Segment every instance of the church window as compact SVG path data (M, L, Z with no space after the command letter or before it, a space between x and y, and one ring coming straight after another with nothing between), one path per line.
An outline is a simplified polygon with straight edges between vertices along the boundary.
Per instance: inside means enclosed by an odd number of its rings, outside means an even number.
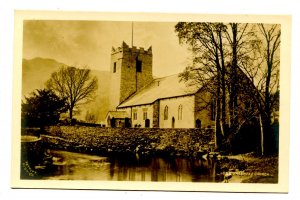
M165 106L164 111L164 120L168 120L168 106Z
M144 112L143 115L143 120L146 120L147 118L147 112Z
M113 71L113 73L116 73L116 62L114 62Z
M178 110L178 120L182 120L182 105L179 105Z
M138 59L138 56L136 59L136 72L142 72L142 61Z
M133 119L136 120L137 120L137 111L134 111L133 114Z

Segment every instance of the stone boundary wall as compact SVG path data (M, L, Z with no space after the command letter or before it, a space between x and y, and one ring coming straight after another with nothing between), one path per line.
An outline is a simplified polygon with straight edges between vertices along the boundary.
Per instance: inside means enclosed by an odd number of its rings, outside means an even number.
M187 129L169 129L147 128L121 128L70 126L54 126L47 129L45 134L41 136L43 141L49 148L69 150L71 151L101 154L110 153L128 153L151 154L161 154L181 156L196 156L199 154L204 154L214 150L214 134L213 130Z

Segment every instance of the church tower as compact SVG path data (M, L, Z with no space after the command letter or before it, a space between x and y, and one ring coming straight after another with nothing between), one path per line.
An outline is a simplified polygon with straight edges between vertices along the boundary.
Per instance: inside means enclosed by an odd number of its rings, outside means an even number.
M110 96L110 110L115 110L118 105L126 100L131 96L142 89L142 88L151 83L153 79L152 72L152 47L150 47L146 50L143 48L136 48L134 45L131 49L124 41L121 47L116 48L112 47L111 56L111 60L110 73L111 77Z

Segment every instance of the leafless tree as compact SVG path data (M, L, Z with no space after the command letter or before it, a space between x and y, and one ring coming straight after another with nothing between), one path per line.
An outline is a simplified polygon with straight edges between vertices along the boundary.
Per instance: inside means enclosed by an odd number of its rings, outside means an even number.
M212 94L215 100L216 107L215 111L216 137L223 135L224 137L225 133L226 117L227 119L226 110L227 108L226 103L227 99L226 90L226 75L227 71L226 66L226 59L228 54L227 47L227 43L225 39L225 34L227 27L222 23L192 23L180 22L175 26L175 30L177 33L181 43L185 42L190 46L193 54L193 58L191 66L188 66L184 72L181 75L182 80L191 80L190 84L199 84ZM207 84L208 81L212 84Z
M261 130L261 152L262 154L271 152L272 146L272 142L271 119L274 112L275 107L279 107L279 84L280 62L280 39L281 33L280 26L275 24L276 25L257 24L258 32L257 38L260 42L252 49L254 49L252 57L256 57L255 61L242 65L244 70L247 75L252 81L255 86L258 90L260 94L252 94L251 96L253 100L257 106L259 110L259 118ZM251 63L251 66L248 64Z
M69 113L70 120L74 119L73 118L73 112L74 108L82 104L84 104L92 100L93 100L96 91L98 86L98 81L96 77L92 77L90 70L85 68L81 69L73 67L66 66L62 66L57 72L52 73L51 78L47 81L46 86L53 91L59 96L64 99L66 99Z
M268 79L268 70L264 72L262 66L264 62L270 63L272 53L262 47L269 43L272 36L268 36L267 32L263 25L258 26L255 24L249 24L231 23L227 24L219 23L190 23L180 22L175 27L180 42L184 42L189 45L193 55L192 64L185 69L181 74L181 78L191 84L199 84L212 94L216 99L216 135L220 132L227 140L229 145L231 145L232 140L244 124L248 123L252 120L256 120L264 112L263 116L269 116L267 110L270 110L267 102L272 103L271 96L267 91L274 87L273 83L278 86L275 82ZM261 89L261 83L267 84L268 81L270 85L268 89L266 85ZM271 75L271 79L276 79L275 73ZM276 59L275 64L277 68L278 61ZM229 120L225 118L229 114ZM279 48L275 46L275 51ZM261 73L265 75L260 77ZM228 129L224 132L225 127ZM264 57L266 61L262 59Z
M228 85L229 100L228 105L229 103L229 134L234 134L238 133L240 129L244 124L252 119L252 118L257 116L258 112L255 106L253 106L249 107L249 101L251 101L251 95L258 95L257 91L251 80L247 76L244 72L242 67L244 66L248 67L253 65L253 62L257 60L256 55L252 54L257 50L256 46L261 42L256 38L255 26L254 24L242 23L229 23L225 33L227 41L228 41L229 55L230 58L228 66L228 77L227 81ZM238 101L239 97L243 99L242 101ZM247 103L248 107L244 106L243 104ZM251 92L249 95L249 90Z

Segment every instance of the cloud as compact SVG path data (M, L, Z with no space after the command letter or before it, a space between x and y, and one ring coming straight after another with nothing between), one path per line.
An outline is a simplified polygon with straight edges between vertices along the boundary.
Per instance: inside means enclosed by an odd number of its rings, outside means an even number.
M70 21L36 20L24 21L23 44L23 57L27 59L37 57L51 58L70 65L86 65L92 68L100 70L109 70L110 60L110 52L112 46L117 47L124 41L131 45L131 22L88 21ZM134 22L134 36L133 38L134 46L147 48L152 45L153 51L154 74L159 76L163 75L167 75L171 73L178 73L178 68L183 68L183 63L186 58L187 54L186 48L179 45L177 37L174 31L174 27L175 23L147 22Z

